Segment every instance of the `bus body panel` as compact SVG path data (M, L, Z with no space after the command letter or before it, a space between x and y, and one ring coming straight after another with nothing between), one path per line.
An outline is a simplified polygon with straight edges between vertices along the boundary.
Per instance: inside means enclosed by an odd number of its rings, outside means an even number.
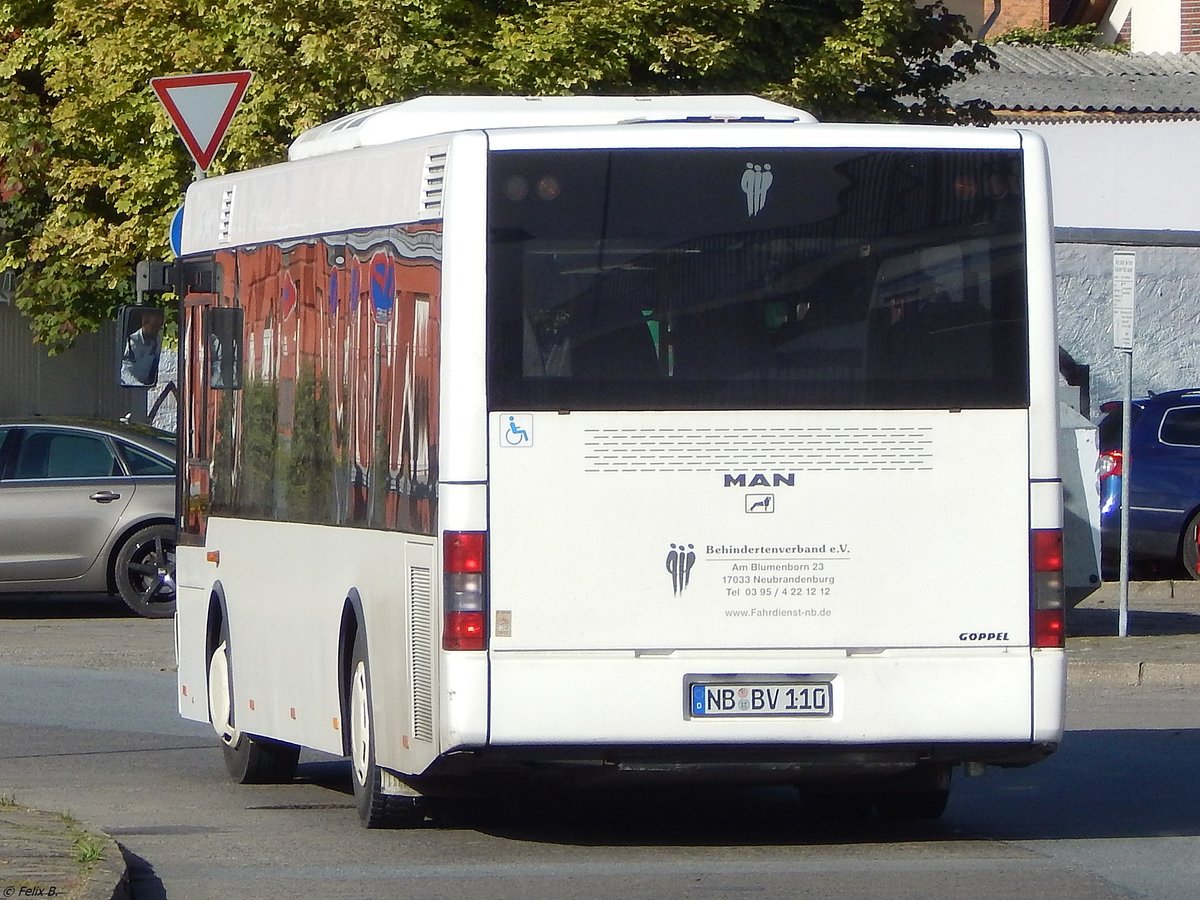
M343 753L343 712L341 708L338 639L347 598L358 597L367 639L380 764L405 772L422 771L438 753L438 667L435 654L435 543L429 538L381 531L211 517L205 548L180 546L177 565L188 587L180 593L177 607L183 640L180 660L181 712L185 717L208 722L205 648L202 638L213 589L218 585L227 609L235 701L235 725L245 733L269 737L336 754ZM430 680L427 697L419 704L414 703L415 672ZM297 609L297 623L280 623L280 611ZM219 563L208 562L209 553L219 553ZM414 618L425 625L413 631ZM271 575L264 584L264 567ZM406 633L413 639L395 640Z
M1024 742L1031 740L1029 655L1019 650L1002 648L983 651L883 651L859 654L810 654L801 650L746 653L607 654L601 653L495 653L492 662L492 745L609 746L800 743L849 745L952 741L984 744ZM689 717L685 681L699 677L712 680L731 673L764 681L802 676L832 684L832 715L800 718L776 716Z
M1036 480L1047 479L1061 483L1057 459L1058 427L1059 423L1057 393L1051 393L1045 388L1058 383L1058 357L1056 303L1029 303L1029 345L1030 383L1037 387L1030 395L1030 477ZM1050 191L1048 152L1041 137L1034 133L1019 131L1022 146L1025 212L1027 233L1026 252L1027 275L1031 297L1053 298L1055 294L1054 235ZM1048 525L1034 527L1062 527Z
M1033 712L1032 737L1034 741L1055 744L1061 741L1065 729L1064 714L1067 680L1066 651L1062 648L1039 648L1032 651L1033 694L1032 698Z
M682 649L1029 646L1028 428L1025 410L967 410L959 412L909 411L675 412L667 423L656 413L494 414L490 482L491 603L494 617L505 615L510 633L492 635L492 650ZM520 427L529 438L507 447L511 427Z
M481 198L486 195L486 140L482 133L457 134L449 144L447 170L456 175L447 182L444 202L445 230L443 268L443 327L441 400L442 420L441 481L445 483L481 483L487 478L485 359L485 278L486 214ZM457 528L457 524L444 524L448 528Z

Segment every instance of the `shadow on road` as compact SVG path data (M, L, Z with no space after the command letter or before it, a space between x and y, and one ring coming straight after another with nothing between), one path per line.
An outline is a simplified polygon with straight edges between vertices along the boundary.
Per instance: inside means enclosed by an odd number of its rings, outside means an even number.
M875 815L859 816L852 804L842 808L807 801L799 791L789 787L749 788L679 787L584 791L540 791L502 799L438 800L424 828L473 831L522 842L587 846L772 846L837 844L1118 839L1200 835L1200 729L1070 731L1058 753L1036 766L1014 770L989 769L984 777L967 779L956 771L949 809L939 821L885 821ZM329 789L329 802L320 807L347 806L347 827L356 819L351 806L348 762L302 763L298 780Z
M130 851L126 846L119 845L126 863L130 900L166 900L167 896L165 887L149 862Z
M1150 611L1129 609L1128 628L1130 634L1147 636L1200 635L1200 614L1175 611ZM1068 611L1066 618L1066 629L1067 637L1113 636L1117 633L1118 609L1085 608L1076 608Z
M138 618L120 598L100 593L67 593L15 594L0 594L0 619Z

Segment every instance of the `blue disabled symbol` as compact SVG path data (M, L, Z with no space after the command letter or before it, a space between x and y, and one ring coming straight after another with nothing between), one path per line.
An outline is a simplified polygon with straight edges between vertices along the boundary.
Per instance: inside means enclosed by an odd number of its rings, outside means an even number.
M506 443L513 446L531 442L530 436L527 430L517 425L514 416L509 415L507 426L504 436Z

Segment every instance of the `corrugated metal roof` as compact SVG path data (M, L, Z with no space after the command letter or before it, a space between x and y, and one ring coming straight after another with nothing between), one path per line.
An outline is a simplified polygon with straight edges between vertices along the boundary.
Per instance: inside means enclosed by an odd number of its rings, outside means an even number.
M1100 50L1076 50L1000 44L992 47L1000 69L987 67L946 91L955 103L978 98L989 102L999 111L1080 112L1107 112L1129 114L1172 114L1182 116L1200 114L1200 53L1178 54L1117 53Z
M991 47L1003 72L1020 74L1070 76L1082 75L1109 76L1200 75L1200 53L1122 53L1104 50L1079 50L1007 44L999 44Z

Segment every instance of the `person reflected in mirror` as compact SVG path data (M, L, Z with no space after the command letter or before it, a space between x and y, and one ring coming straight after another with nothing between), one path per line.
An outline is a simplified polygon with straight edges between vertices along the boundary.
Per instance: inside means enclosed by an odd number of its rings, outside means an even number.
M121 373L121 383L127 385L152 385L156 383L158 364L161 353L161 332L164 320L163 310L147 309L142 312L139 328L131 333L127 338L122 358Z

